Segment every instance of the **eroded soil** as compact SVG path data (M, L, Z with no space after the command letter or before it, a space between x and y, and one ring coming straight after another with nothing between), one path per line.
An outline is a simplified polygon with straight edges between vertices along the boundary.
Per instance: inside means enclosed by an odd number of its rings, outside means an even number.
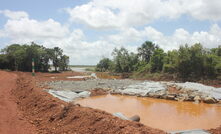
M1 72L1 83L9 83L1 87L1 93L3 92L2 90L7 90L8 95L11 96L13 95L15 99L11 103L7 102L12 100L6 98L6 103L10 103L5 105L7 108L12 103L16 108L9 111L15 111L11 113L8 112L8 109L5 111L1 109L1 115L8 113L8 117L1 117L1 119L5 118L5 121L1 121L1 133L4 132L3 134L24 134L28 133L49 134L74 134L103 133L107 134L120 133L143 133L141 134L150 133L166 133L160 130L151 128L139 123L131 121L125 121L113 116L110 114L103 111L89 108L85 108L77 105L66 103L55 98L45 92L41 88L37 88L35 84L39 80L38 76L32 77L30 73L21 73L19 72L15 74L6 72ZM14 122L15 120L9 117L14 113L16 120L19 120L20 115L15 113L22 111L23 120ZM14 128L18 128L17 130L13 130ZM24 126L23 122L26 123ZM14 85L12 87L9 85ZM10 93L12 90L12 94ZM1 100L2 103L2 97Z
M16 81L18 77L16 74L7 72L0 71L0 134L36 134L36 130L34 125L33 125L24 118L23 114L19 109L15 100L15 98L11 93L11 91L16 89Z
M100 110L89 108L85 108L77 105L66 103L48 94L36 85L37 82L48 81L55 79L58 80L66 80L66 76L81 75L81 74L73 72L72 74L68 73L57 74L39 73L34 77L31 76L31 73L22 73L20 72L14 73L0 71L0 133L3 134L72 134L103 133L107 134L120 133L143 133L141 134L150 133L166 133L160 130L151 128L139 123L130 121L125 121L113 116L110 114ZM210 132L217 134L221 133L221 128L219 128L210 130ZM98 90L96 94L102 94L104 93ZM50 78L55 77L57 78Z

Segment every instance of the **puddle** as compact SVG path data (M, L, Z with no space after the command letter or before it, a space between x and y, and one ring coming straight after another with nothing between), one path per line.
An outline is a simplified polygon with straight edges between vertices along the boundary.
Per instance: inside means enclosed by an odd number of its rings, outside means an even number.
M202 103L198 104L195 104L191 102L183 102L171 101L159 99L145 98L132 96L112 95L105 95L103 96L96 96L75 101L83 106L84 106L103 110L113 114L113 113L120 112L124 114L125 116L130 117L136 114L140 116L141 120L140 122L146 125L154 128L158 128L167 131L183 130L194 129L204 129L215 128L221 125L221 106L217 105L207 104Z

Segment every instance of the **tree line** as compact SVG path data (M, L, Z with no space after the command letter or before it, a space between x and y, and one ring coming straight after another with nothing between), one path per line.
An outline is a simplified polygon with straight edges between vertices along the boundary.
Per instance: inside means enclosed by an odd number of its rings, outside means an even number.
M195 45L189 46L188 44L180 46L178 50L173 50L165 52L164 50L157 45L149 41L145 41L137 50L137 53L133 53L124 48L117 49L115 48L112 53L113 59L105 58L100 60L96 67L96 71L107 71L120 73L124 73L137 72L141 74L150 73L158 73L177 74L178 77L185 78L200 78L204 77L211 78L216 78L217 76L221 76L221 45L216 48L209 49L205 48L199 43L193 44Z
M15 71L31 71L32 69L32 59L34 59L35 65L35 70L38 72L48 72L50 67L50 63L54 66L55 70L55 72L60 71L64 71L68 69L69 60L68 56L63 54L63 50L61 48L57 47L51 48L47 48L41 45L35 44L37 43L32 42L31 45L23 44L24 45L16 44L12 44L1 50L0 57L0 69L9 69Z

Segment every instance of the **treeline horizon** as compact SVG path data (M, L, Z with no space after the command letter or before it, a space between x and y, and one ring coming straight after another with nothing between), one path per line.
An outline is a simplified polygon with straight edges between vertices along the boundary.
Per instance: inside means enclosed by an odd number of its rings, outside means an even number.
M145 41L141 46L137 48L138 52L137 53L129 52L126 48L122 47L119 49L115 48L112 53L113 59L105 58L101 59L96 66L96 71L104 72L106 71L120 73L134 73L142 75L148 74L159 73L175 74L181 78L218 78L221 74L221 45L216 48L209 49L205 48L199 43L193 44L195 45L189 46L188 44L184 45L180 45L179 49L169 50L171 51L166 52L161 48L157 45L149 41Z
M50 63L54 66L55 70L53 71L57 72L60 71L64 71L68 69L69 60L68 56L63 54L63 50L61 48L57 47L51 48L47 48L41 45L37 44L33 42L29 45L25 44L12 44L2 49L0 53L0 69L8 69L14 71L29 71L29 73L32 69L32 59L34 59L36 72L48 72L50 67Z

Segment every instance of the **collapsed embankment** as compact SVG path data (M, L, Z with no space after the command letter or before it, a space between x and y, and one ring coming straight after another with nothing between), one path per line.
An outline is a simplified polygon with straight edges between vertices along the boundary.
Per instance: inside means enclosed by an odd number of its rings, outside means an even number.
M53 97L45 92L41 89L36 87L35 82L36 84L36 79L29 74L23 73L17 73L19 77L17 81L17 88L13 89L12 93L16 96L17 100L16 101L20 109L24 112L25 116L29 121L32 124L36 126L38 133L47 134L60 134L64 133L69 134L76 133L80 133L84 134L89 133L104 133L108 134L117 133L143 133L141 134L150 133L165 133L165 132L145 126L142 124L135 122L123 120L113 116L110 114L103 111L89 108L86 108L61 101Z

